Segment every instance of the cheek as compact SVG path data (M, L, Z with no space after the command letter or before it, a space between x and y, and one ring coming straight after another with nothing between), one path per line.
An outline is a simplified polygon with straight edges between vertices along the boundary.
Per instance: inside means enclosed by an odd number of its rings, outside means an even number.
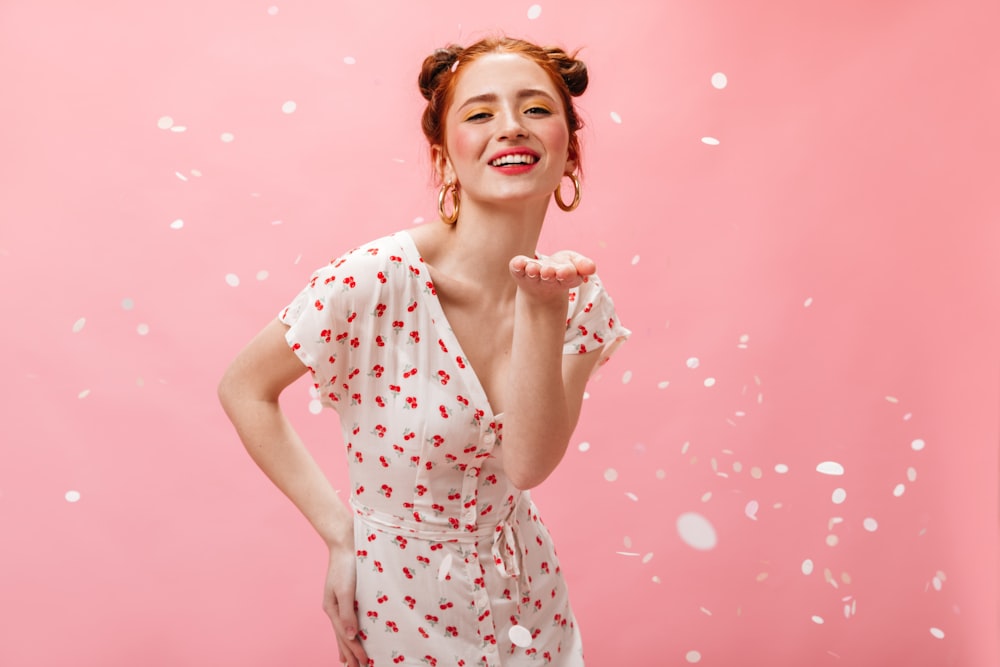
M456 160L461 160L473 158L477 155L479 141L476 136L476 133L464 125L457 125L449 132L447 140L450 155Z

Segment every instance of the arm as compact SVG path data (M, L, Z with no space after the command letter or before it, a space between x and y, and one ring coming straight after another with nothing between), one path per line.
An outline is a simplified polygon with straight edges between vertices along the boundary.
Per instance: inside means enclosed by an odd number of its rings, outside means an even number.
M561 461L578 420L586 383L599 357L597 350L580 355L564 355L562 349L565 335L568 291L595 272L594 262L574 253L560 253L547 260L535 260L524 257L513 258L510 267L518 288L515 306L515 323L508 382L506 417L504 421L504 468L513 484L522 489L529 489L543 482Z
M223 407L249 454L268 477L294 504L313 526L330 550L330 564L324 598L324 608L333 622L343 662L353 665L368 664L364 652L355 636L358 626L354 611L355 565L352 514L339 499L326 477L292 428L280 408L279 396L285 388L305 373L306 369L289 347L284 336L287 326L274 319L239 354L226 371L218 387L218 394Z

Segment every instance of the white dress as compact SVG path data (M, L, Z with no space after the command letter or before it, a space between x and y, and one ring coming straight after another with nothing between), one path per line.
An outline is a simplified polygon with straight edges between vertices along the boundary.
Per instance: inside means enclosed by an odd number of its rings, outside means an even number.
M280 314L290 346L310 370L321 401L338 411L349 463L357 556L357 603L362 643L373 667L407 666L470 667L549 665L576 667L584 665L580 635L550 537L527 493L517 490L503 474L503 416L492 412L485 393L449 325L421 257L409 234L400 232L355 249L316 272L305 289ZM570 292L564 354L602 349L602 364L630 333L617 322L612 302L596 276Z

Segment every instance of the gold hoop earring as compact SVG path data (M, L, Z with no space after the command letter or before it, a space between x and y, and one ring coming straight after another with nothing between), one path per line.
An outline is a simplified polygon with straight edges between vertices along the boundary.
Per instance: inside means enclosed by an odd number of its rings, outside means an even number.
M457 184L449 183L442 184L438 199L438 210L441 221L446 224L452 225L456 223L459 217L460 203ZM451 189L452 213L446 216L444 209L446 194Z
M572 180L574 187L574 196L572 202L568 205L563 201L561 193L561 182L554 192L556 202L560 209L567 212L575 210L579 205L581 197L581 191L579 179L575 173L571 174L567 174Z

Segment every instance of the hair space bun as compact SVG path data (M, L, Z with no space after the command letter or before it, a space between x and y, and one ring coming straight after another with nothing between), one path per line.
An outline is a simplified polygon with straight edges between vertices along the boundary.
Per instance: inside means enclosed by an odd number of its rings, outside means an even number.
M560 47L544 47L545 52L552 62L556 64L563 79L570 93L574 97L582 95L588 87L589 77L586 65L583 61L576 58L574 54L569 54Z
M452 44L446 47L437 49L425 58L418 79L418 85L422 95L426 100L430 101L437 87L438 81L441 75L451 70L453 66L458 60L463 50L460 46Z

